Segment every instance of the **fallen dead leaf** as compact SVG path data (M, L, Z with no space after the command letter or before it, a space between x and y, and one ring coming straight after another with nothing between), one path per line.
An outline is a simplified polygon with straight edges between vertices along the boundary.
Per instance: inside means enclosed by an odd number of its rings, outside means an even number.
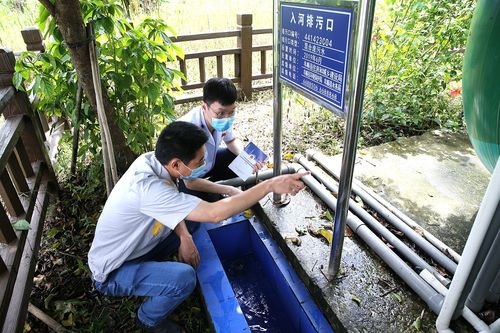
M301 246L302 241L298 237L294 236L285 236L285 240L290 241L292 244L297 246Z
M321 229L319 231L321 235L322 236L327 240L330 245L332 243L333 233L331 230Z
M352 295L351 299L359 306L361 306L362 301L356 296L354 295Z

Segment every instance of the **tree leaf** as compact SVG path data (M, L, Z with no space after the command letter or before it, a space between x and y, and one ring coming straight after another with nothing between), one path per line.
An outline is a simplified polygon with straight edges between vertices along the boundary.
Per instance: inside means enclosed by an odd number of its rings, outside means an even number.
M15 72L13 76L13 84L15 87L15 88L19 90L23 81L23 78L21 73L19 72Z
M421 326L422 326L421 319L420 317L417 317L413 323L412 326L413 327L418 331L422 331Z
M30 223L26 220L24 219L23 219L16 221L13 225L12 223L12 227L16 230L22 231L31 229Z
M61 324L66 327L70 326L74 326L74 318L73 313L69 313L67 319L61 321Z
M319 231L320 235L324 237L328 242L330 244L332 243L333 233L331 230L321 229Z
M287 152L283 154L283 159L292 160L293 160L294 156L295 155L291 152Z
M401 295L400 295L397 293L393 292L390 294L392 298L400 303L402 302L402 298Z
M254 216L254 214L252 210L250 209L248 209L243 212L243 216L247 218L252 218L250 217Z
M153 76L155 71L155 63L153 59L148 59L146 63L145 64L145 68L149 76Z
M333 222L334 219L333 218L331 212L327 209L322 215L321 217L331 222Z
M155 103L158 98L160 94L160 87L158 83L152 83L148 88L148 96L150 103Z

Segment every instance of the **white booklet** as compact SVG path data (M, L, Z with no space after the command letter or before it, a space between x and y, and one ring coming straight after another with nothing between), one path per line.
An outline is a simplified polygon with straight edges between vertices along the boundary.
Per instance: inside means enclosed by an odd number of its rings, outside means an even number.
M238 156L230 163L229 168L239 177L244 181L248 179L253 173L254 168L257 162L267 162L268 156L257 147L254 143L250 142Z

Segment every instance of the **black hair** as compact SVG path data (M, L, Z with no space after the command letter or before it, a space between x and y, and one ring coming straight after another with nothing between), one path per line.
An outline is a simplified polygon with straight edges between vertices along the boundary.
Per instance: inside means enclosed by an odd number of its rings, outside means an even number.
M203 101L209 105L214 102L218 102L223 106L234 104L237 98L237 92L236 88L234 84L230 79L226 78L210 78L205 84L203 88Z
M187 165L195 157L196 153L208 140L208 138L204 131L197 126L191 123L182 121L175 121L165 127L160 134L156 144L155 155L159 162L163 165L165 165L174 158L178 158Z

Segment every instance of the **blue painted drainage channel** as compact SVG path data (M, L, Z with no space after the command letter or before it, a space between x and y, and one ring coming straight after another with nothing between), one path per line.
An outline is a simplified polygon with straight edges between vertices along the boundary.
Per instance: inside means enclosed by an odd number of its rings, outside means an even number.
M334 332L329 324L314 302L301 280L287 261L284 255L263 226L252 219L249 220L240 215L216 225L202 224L193 237L200 253L201 263L197 271L199 283L204 296L207 308L216 332L275 332Z

